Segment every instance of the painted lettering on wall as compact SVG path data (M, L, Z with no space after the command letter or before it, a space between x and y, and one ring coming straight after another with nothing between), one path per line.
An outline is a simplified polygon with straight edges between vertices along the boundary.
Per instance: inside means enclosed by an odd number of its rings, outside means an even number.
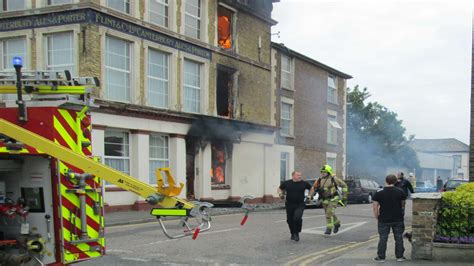
M114 17L92 9L82 9L80 10L60 12L38 15L29 15L21 17L9 18L0 19L0 32L45 27L83 23L89 23L103 26L128 34L157 43L183 51L191 54L210 59L212 54L209 50L188 42L182 40L124 20L119 18Z

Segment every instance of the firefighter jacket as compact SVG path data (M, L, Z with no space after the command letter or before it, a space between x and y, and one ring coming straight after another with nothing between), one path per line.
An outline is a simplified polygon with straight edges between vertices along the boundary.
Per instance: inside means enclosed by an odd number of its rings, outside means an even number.
M314 188L319 194L321 199L326 200L341 200L346 198L348 190L347 184L341 179L335 176L330 176L329 176L318 179L315 183ZM338 188L342 192L340 196L338 193Z

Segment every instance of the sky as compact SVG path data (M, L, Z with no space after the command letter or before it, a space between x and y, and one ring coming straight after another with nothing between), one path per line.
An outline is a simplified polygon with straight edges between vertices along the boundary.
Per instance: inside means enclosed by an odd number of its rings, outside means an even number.
M473 1L461 0L430 1L426 0L282 0L274 5L272 16L279 23L271 29L273 34L279 32L279 37L272 34L272 41L279 43L352 76L347 85L352 88L356 85L367 88L371 95L368 101L376 101L397 113L407 131L407 136L412 134L419 138L456 138L469 145L472 35L472 23Z

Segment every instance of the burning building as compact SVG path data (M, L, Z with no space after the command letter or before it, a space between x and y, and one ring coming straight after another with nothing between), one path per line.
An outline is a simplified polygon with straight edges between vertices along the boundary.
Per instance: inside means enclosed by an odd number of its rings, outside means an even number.
M3 1L0 23L0 70L11 70L9 63L14 56L23 57L24 70L68 70L75 76L97 76L103 86L94 93L95 107L91 109L92 122L93 154L110 166L151 184L156 184L155 168L169 166L175 177L186 185L185 193L190 197L202 200L235 200L244 195L251 194L261 201L271 201L279 184L278 149L274 142L277 128L272 121L271 94L271 43L269 31L276 22L271 18L272 6L276 0L241 1L237 0L118 0L114 1L96 0L68 0L56 1L34 0ZM108 211L138 209L146 205L143 199L110 184L105 184L105 195ZM2 98L3 104L14 105L15 95Z

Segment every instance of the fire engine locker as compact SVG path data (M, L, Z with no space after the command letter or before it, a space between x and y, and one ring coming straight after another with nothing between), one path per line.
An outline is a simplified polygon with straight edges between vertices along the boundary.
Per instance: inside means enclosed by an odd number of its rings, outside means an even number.
M0 203L0 237L2 241L15 240L18 242L15 248L0 246L0 248L7 249L10 254L27 254L34 259L36 258L46 264L55 262L55 241L53 219L53 213L52 184L50 162L49 157L43 156L23 156L19 157L11 156L7 159L3 154L0 158L0 183L4 183L5 195L4 203Z

